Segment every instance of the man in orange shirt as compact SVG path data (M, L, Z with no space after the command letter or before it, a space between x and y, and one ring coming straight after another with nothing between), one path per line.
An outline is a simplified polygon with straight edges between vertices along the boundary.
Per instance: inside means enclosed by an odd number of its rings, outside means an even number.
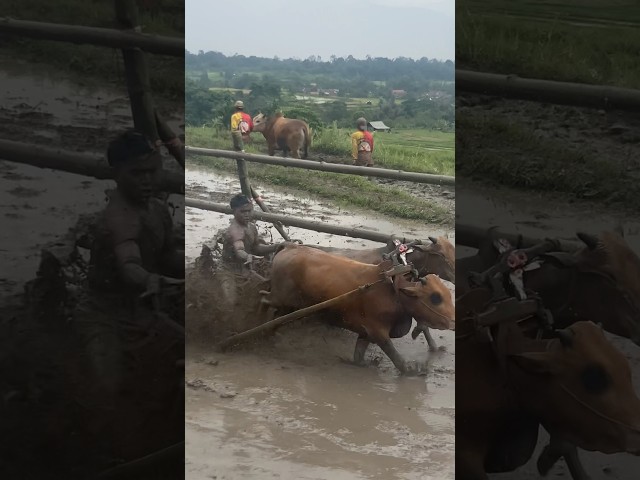
M352 156L354 160L354 165L359 166L373 166L373 161L372 156L374 145L373 136L367 129L367 123L366 119L361 117L356 122L358 130L351 135L352 145Z
M244 143L249 140L249 136L253 128L253 123L250 115L244 112L244 105L242 101L236 101L234 105L236 111L232 114L230 124L234 150L244 152Z

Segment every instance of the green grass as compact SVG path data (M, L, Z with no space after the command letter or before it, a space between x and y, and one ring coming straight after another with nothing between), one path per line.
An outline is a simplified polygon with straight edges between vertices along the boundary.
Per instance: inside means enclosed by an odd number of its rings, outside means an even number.
M299 169L250 163L249 168L249 175L271 185L292 187L315 195L345 207L353 206L399 218L419 220L437 224L452 225L454 220L452 215L444 208L397 188L377 185L363 177L317 172ZM228 131L218 132L209 128L186 127L186 145L229 150L230 142ZM236 173L235 163L228 160L197 156L189 156L189 162L229 173ZM393 164L397 168L412 171L425 171L426 165L420 163L410 156L406 156L403 160L398 156L384 162L378 160L376 166L384 167ZM254 142L245 149L250 153L265 153L267 149L262 138L252 134ZM327 146L330 140L325 133L314 141L310 158ZM345 157L345 163L351 163L347 156L349 149L340 151ZM453 173L453 157L449 169ZM432 170L440 165L434 162Z
M574 148L561 141L535 137L529 128L508 122L495 115L468 112L457 122L458 132L464 132L458 138L456 168L461 177L470 177L490 183L540 192L556 192L576 197L621 204L634 208L640 208L640 200L637 194L637 182L629 173L627 164L621 160L615 162L608 158L602 158Z
M594 84L605 84L640 89L640 9L628 0L620 0L606 3L602 0L581 1L569 0L560 5L549 1L532 3L521 0L509 2L498 0L489 3L472 0L464 0L458 4L456 19L456 60L459 67L499 73L513 73L526 77ZM568 23L577 21L596 23L600 26L578 26ZM610 22L630 22L638 25L626 27Z
M101 83L124 84L124 69L121 52L111 48L36 39L28 39L12 36L2 40L5 53L24 61L44 64L77 76L82 83ZM3 14L19 20L45 21L55 23L118 29L113 1L83 0L61 0L54 2L43 2L39 0L8 0L3 7ZM163 97L178 100L184 98L184 58L148 54L147 60L152 91ZM171 10L167 12L161 10L158 15L141 14L141 21L143 32L166 36L183 37L184 33Z

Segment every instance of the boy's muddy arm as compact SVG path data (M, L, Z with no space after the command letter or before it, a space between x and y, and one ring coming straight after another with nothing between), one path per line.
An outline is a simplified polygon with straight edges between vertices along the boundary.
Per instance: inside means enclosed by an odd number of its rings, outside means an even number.
M271 244L273 245L265 244L258 244L254 247L255 251L253 252L257 255L266 255L275 252L276 250L281 244ZM287 242L282 242L285 243Z
M125 285L137 292L143 292L147 294L157 293L160 288L160 281L162 277L160 275L150 272L143 267L140 251L138 245L132 240L121 243L115 247L115 252L118 270L121 278Z

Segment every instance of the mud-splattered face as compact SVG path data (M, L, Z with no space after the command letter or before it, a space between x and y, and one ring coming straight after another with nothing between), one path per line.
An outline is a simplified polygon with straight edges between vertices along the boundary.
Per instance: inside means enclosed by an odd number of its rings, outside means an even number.
M152 196L157 185L159 174L162 168L161 154L154 151L154 153L136 158L129 161L118 166L115 171L115 177L119 190L129 199L137 203L146 203Z
M253 204L247 204L234 210L234 217L237 222L242 225L245 226L251 222L253 210Z

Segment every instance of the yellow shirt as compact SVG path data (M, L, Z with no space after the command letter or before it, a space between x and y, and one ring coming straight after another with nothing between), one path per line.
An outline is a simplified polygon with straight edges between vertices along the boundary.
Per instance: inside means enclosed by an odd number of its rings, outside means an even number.
M238 131L239 127L240 122L241 124L242 118L242 112L239 111L234 113L231 117L231 131Z
M364 135L363 131L358 130L351 135L352 145L352 156L354 160L358 160L358 150L359 142L363 139ZM370 146L373 147L373 145Z

